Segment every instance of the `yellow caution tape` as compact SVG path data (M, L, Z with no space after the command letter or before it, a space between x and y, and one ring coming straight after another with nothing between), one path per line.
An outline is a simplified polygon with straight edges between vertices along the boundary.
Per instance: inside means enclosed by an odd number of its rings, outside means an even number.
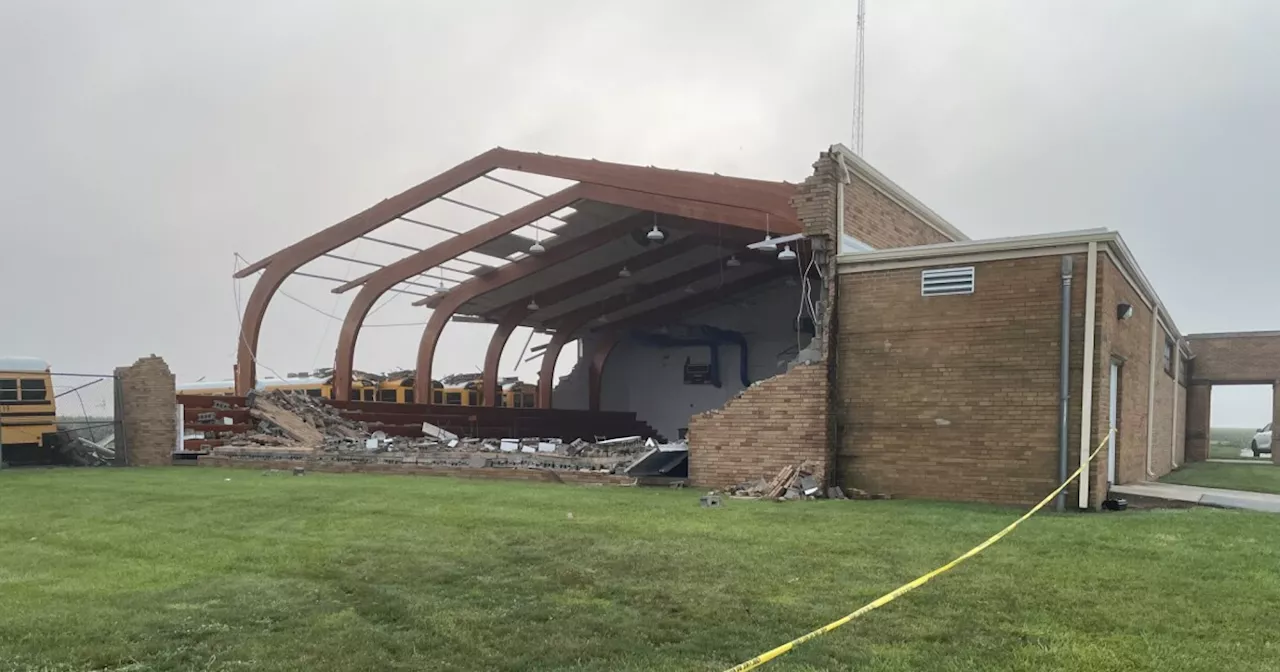
M810 632L729 669L724 672L743 672L754 669L792 650L798 645L830 632L870 612L927 583L936 577L947 572L1000 540L1044 507L1081 475L1082 465L1064 482L1025 514L978 545L946 564L882 596L853 612L816 630ZM1106 444L1114 428L1107 435L1089 457L1088 464L1092 461Z

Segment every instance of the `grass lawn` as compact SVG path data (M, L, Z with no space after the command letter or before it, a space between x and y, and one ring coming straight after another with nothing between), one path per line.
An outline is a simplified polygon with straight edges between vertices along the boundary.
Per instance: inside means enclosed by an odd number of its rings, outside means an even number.
M1162 482L1199 486L1280 494L1280 467L1270 463L1250 464L1206 463L1191 463L1161 478Z
M1270 461L1270 456L1265 454L1259 458L1253 458L1252 453L1245 450L1250 448L1256 429L1252 428L1211 428L1210 433L1209 457L1217 459L1259 459L1263 461Z
M834 619L964 551L1017 516L1015 509L906 501L775 503L729 501L720 510L697 507L698 492L362 475L266 475L246 470L161 468L0 471L0 670L447 670L718 671ZM766 666L765 670L970 671L1280 670L1275 604L1280 604L1280 517L1252 512L1194 509L1039 516L975 559L927 586Z

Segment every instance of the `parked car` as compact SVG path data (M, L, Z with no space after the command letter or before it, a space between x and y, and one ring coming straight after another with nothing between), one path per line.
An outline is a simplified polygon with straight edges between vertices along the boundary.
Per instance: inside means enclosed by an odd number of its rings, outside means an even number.
M1272 424L1269 423L1254 435L1251 445L1251 449L1254 457L1258 457L1265 453L1269 455L1272 451Z

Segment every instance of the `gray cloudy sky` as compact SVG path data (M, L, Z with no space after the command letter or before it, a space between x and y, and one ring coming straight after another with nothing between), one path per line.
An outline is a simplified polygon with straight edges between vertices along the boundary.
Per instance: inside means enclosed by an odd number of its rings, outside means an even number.
M4 294L5 316L21 316L0 338L0 351L44 356L60 370L105 370L151 352L164 355L181 380L229 377L237 333L232 252L254 260L492 146L800 181L821 149L848 138L855 2L585 1L502 2L346 1L8 0L0 3L0 106L4 273L20 291ZM988 1L871 0L868 17L866 158L975 238L1102 226L1120 230L1184 332L1280 328L1280 316L1268 302L1277 281L1270 267L1280 235L1270 220L1279 147L1280 4L1266 0ZM331 362L337 327L329 319L278 295L268 316L260 353L263 363L282 373ZM357 354L357 367L372 370L411 365L419 328L366 329ZM469 371L480 363L487 327L454 324L446 332L437 369ZM1215 396L1215 423L1250 426L1265 422L1270 394L1244 389ZM330 313L346 311L321 281L291 279L285 291ZM423 321L425 312L398 298L369 322ZM525 337L518 332L503 362L511 369ZM359 271L337 263L322 271L351 278Z

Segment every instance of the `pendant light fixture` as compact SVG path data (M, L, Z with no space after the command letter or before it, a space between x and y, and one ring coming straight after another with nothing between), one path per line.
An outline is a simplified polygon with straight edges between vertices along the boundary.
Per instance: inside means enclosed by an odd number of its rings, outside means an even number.
M736 268L740 266L741 262L736 258L736 255L731 255L729 259L725 263L726 267L732 268Z
M628 267L625 265L618 271L618 278L629 278L632 274Z
M654 242L659 242L665 239L665 234L658 228L657 221L657 213L653 212L654 220L652 228L646 235L647 239Z
M777 258L781 261L792 261L797 258L797 254L791 249L789 244L787 244L782 251L778 253Z

